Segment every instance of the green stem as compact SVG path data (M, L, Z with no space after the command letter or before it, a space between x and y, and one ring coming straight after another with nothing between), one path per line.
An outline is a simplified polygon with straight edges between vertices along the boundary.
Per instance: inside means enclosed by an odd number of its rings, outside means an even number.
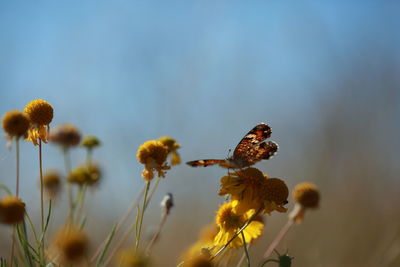
M43 236L43 241L41 244L41 261L43 260L44 263L44 249L45 245L44 236L45 224L44 226L45 221L44 216L44 203L43 184L43 180L42 161L42 142L40 138L39 141L39 160L40 180L40 191L41 211L41 228Z
M155 183L153 185L147 201L145 206L145 210L146 209L154 194L156 190L161 179L162 178L158 176Z
M140 213L139 225L137 237L136 235L136 247L135 245L136 251L137 251L139 247L141 235L142 224L145 210L146 209L147 197L150 185L150 181L147 181L145 190L143 202L142 209Z
M67 188L69 205L68 218L71 223L73 222L74 202L73 197L73 193L72 189L71 184L67 181ZM71 162L70 153L68 148L63 148L64 162L67 180L70 173L72 168L71 166Z
M242 231L241 234L243 242L243 246L247 261L247 266L250 267L251 263L250 265L250 259L248 251L247 246L245 239L244 233Z

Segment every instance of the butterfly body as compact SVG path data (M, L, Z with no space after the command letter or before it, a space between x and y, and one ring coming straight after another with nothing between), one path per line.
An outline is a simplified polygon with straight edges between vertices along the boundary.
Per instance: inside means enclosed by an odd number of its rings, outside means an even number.
M247 133L242 139L236 147L233 153L232 157L225 159L209 159L190 161L186 163L193 167L197 167L201 166L206 167L212 165L218 165L224 168L240 169L251 166L259 161L270 158L275 155L278 150L278 145L272 141L264 142L264 140L270 137L272 132L270 127L264 123L260 123Z

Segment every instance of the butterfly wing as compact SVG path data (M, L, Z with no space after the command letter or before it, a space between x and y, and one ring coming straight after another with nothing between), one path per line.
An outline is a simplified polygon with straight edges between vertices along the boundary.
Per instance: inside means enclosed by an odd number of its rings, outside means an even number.
M242 139L236 147L233 153L233 158L243 158L246 154L247 156L248 151L253 148L258 144L266 139L270 137L272 132L270 126L264 123L260 123L247 133Z
M266 160L271 158L271 157L277 153L278 149L278 144L272 141L267 141L269 142L263 142L251 147L252 148L248 149L245 156L241 158L241 163L245 166L250 166L262 160Z
M225 160L219 159L206 159L202 160L198 160L186 162L189 166L195 167L199 167L201 166L206 167L212 165L220 164L224 164L225 162Z

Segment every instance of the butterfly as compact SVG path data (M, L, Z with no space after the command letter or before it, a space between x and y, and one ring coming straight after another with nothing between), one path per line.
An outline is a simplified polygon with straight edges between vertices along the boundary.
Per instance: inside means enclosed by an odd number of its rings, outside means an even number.
M207 159L191 161L187 162L187 164L193 167L197 167L202 166L206 167L212 165L218 165L224 168L228 168L237 169L243 168L251 166L260 161L265 159L266 160L270 158L277 153L278 149L278 144L272 141L265 142L263 141L270 137L272 132L270 126L264 123L261 123L257 125L245 135L236 147L234 151L232 156L226 159Z

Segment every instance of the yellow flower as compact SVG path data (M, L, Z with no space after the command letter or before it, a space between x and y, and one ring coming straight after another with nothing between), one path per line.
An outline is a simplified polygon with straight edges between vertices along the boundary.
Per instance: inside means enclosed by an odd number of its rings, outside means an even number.
M7 196L0 199L0 222L6 224L12 225L20 222L23 220L25 212L25 203L21 201L18 197L14 196Z
M99 166L95 164L91 163L93 164L80 166L72 170L68 177L68 182L74 183L80 185L86 184L91 185L97 184L101 177L101 170Z
M183 255L182 258L185 261L194 257L201 254L202 250L206 250L210 252L211 253L213 252L214 242L215 236L217 235L219 228L215 225L217 224L213 223L206 226L201 230L198 241L191 246L187 250Z
M264 207L264 212L269 213L274 210L281 212L285 212L287 210L282 206L286 204L288 195L288 190L286 184L281 180L277 178L270 178L257 169L255 168L245 168L247 169L237 171L221 178L221 185L219 195L224 196L222 195L230 194L232 200L238 200L237 204L235 207L235 211L241 214L246 212L251 209L257 210Z
M81 134L80 132L74 125L70 124L64 124L62 125L56 126L52 132L51 133L49 139L50 141L57 144L61 146L65 149L75 146L77 146L80 142L81 138Z
M168 147L159 141L155 140L147 141L140 146L137 152L137 158L139 162L145 165L142 175L146 181L150 181L154 175L153 171L157 171L159 177L164 177L165 175L164 169L165 171L171 168L165 163L168 153Z
M56 197L56 196L59 192L61 187L61 180L60 175L58 172L54 171L48 171L44 174L43 179L43 184L46 191L50 199L51 198L52 199Z
M216 223L219 227L219 231L214 240L214 246L224 246L239 230L251 217L255 213L254 209L250 210L243 214L239 214L235 212L234 206L237 205L238 201L234 201L226 203L222 205L217 213L216 219ZM243 231L246 243L249 243L253 241L261 235L264 225L261 221L253 220ZM230 243L228 247L235 248L243 246L243 240L241 235L239 235Z
M139 253L133 248L129 248L120 252L118 259L118 266L127 267L145 267L150 266L149 258L145 257L145 255L139 252Z
M19 138L26 135L30 125L29 119L26 115L26 114L20 111L16 110L12 110L5 113L2 119L2 125L4 130L7 134L9 138L10 138L14 137Z
M209 256L208 258L206 255L198 255L186 261L185 262L184 267L213 267L214 265L211 260Z
M285 212L288 210L284 206L287 202L289 191L287 186L283 180L276 178L268 178L265 182L261 189L263 197L264 212L269 214L275 210L279 212Z
M89 149L92 149L98 146L100 146L101 143L97 137L93 136L86 136L82 141L81 146L83 146Z
M177 151L181 146L180 144L176 142L176 140L168 136L163 136L165 137L161 137L157 140L159 141L168 147L168 153L171 154L171 164L172 166L177 165L181 163L181 160L180 156Z
M289 214L289 218L297 222L301 222L304 218L304 216L306 209L316 209L319 205L320 195L317 186L311 183L306 182L296 185L293 192L293 197L295 204L293 211Z
M62 228L57 234L54 241L55 248L61 257L60 262L67 264L77 263L84 259L88 251L89 246L89 242L87 237L85 233L76 226L72 225L67 225Z
M49 130L49 125L53 118L53 109L51 105L46 101L41 99L37 99L30 102L26 105L24 111L27 115L32 125L28 132L28 136L27 141L33 141L34 145L38 145L40 140L46 143L48 138Z

